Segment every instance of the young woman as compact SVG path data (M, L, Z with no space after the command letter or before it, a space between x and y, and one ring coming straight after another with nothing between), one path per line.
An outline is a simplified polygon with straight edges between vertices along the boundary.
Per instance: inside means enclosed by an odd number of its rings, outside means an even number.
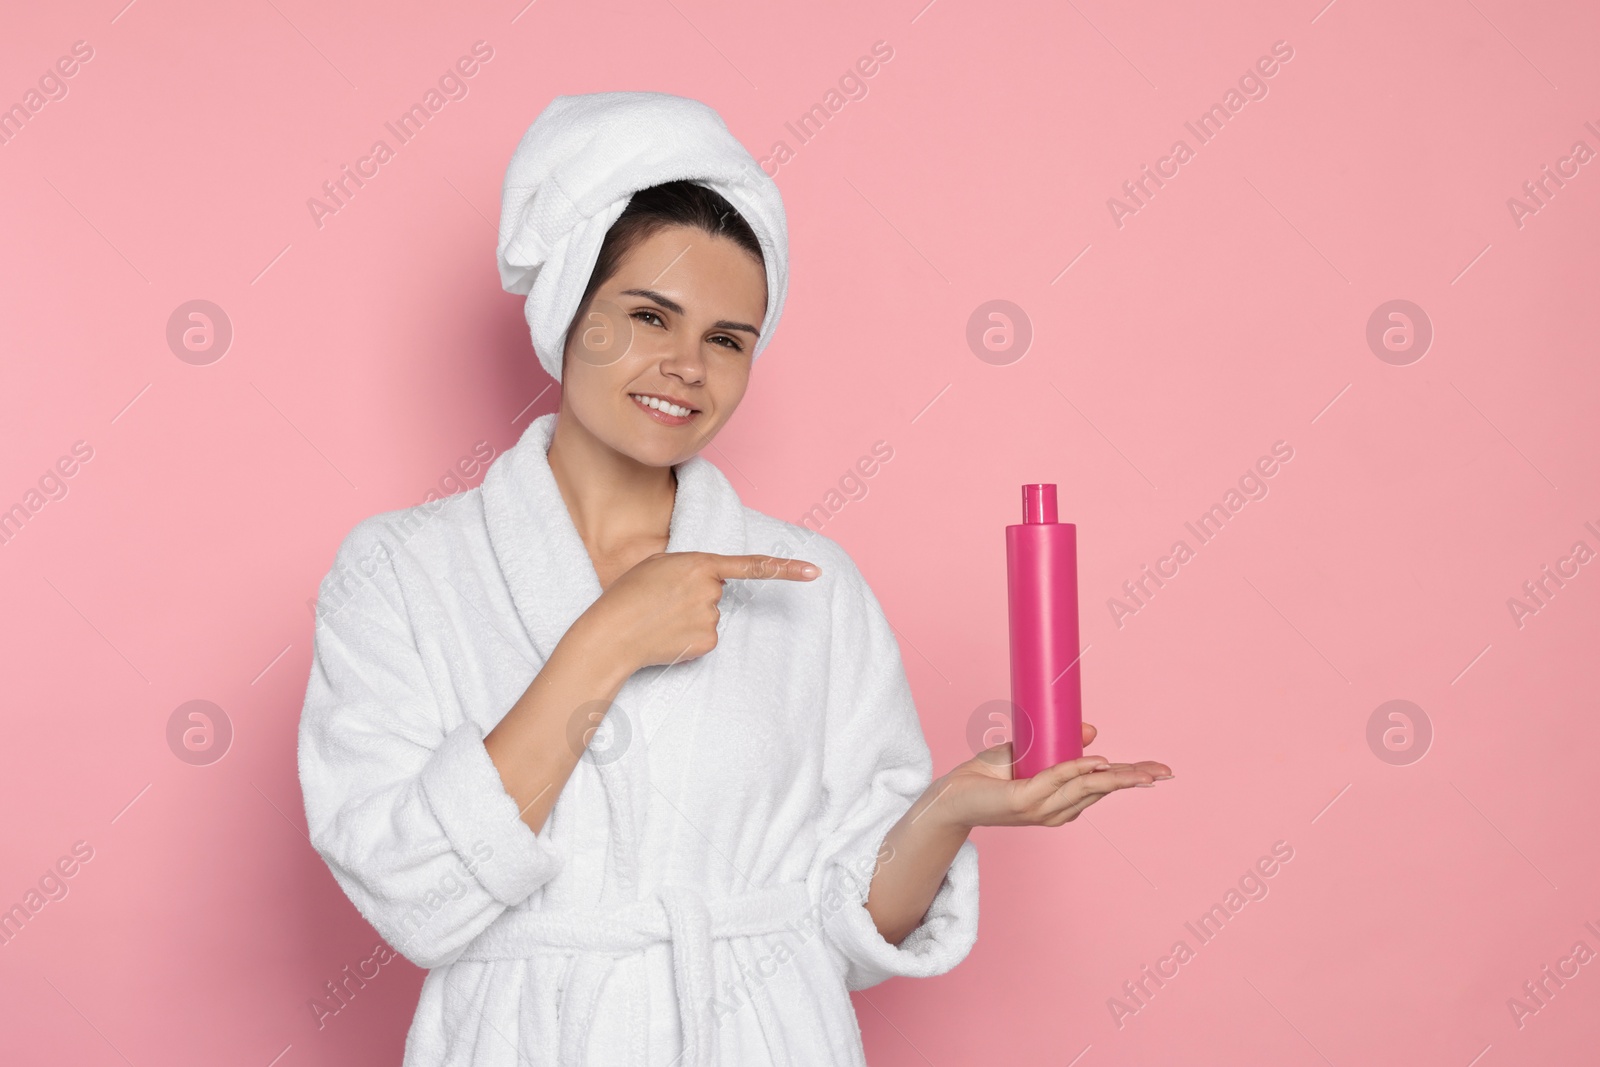
M563 384L558 411L536 419L476 488L436 503L365 519L345 540L323 589L299 749L310 836L352 901L397 951L429 971L406 1045L406 1065L593 1064L865 1064L850 993L892 977L943 974L968 954L977 931L976 825L1062 825L1108 792L1170 776L1163 763L1114 764L1090 755L1013 782L1005 744L935 779L895 639L872 592L836 541L745 507L720 470L699 454L736 412L782 302L787 252L777 192L706 105L658 93L558 97L523 139L541 177L522 184L514 158L501 237L502 276L533 260L528 317L542 361Z

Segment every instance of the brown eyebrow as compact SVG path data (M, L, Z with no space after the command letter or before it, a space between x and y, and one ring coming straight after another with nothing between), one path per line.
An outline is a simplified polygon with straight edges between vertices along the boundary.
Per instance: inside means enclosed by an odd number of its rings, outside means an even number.
M652 300L675 314L684 315L684 307L656 291L648 289L629 289L621 291L620 295L631 295L643 297ZM745 331L759 338L759 329L748 324L726 320L719 320L713 324L713 328L720 329Z

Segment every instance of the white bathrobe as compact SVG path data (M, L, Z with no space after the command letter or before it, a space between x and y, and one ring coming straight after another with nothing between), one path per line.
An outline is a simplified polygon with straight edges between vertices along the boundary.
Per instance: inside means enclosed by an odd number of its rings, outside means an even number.
M482 742L521 695L569 626L600 594L599 580L556 486L546 454L557 415L545 414L491 465L480 487L428 504L366 518L346 538L320 591L313 661L298 740L300 773L311 839L361 913L395 949L428 971L406 1045L406 1067L449 1065L865 1065L859 1026L848 994L893 977L941 975L965 958L977 936L978 880L976 845L963 843L922 923L896 947L883 940L862 905L884 835L931 782L931 762L894 636L874 596L843 549L829 538L745 507L721 471L701 455L681 463L667 550L787 555L817 562L823 574L811 582L728 580L723 593L718 646L704 657L634 672L610 709L574 709L572 743L600 724L539 834L523 823Z

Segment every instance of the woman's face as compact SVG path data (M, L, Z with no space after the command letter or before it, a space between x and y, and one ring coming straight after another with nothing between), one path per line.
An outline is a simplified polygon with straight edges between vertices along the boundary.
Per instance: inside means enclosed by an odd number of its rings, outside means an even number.
M672 466L690 458L715 436L739 404L748 384L753 346L767 306L766 280L762 263L730 239L692 227L670 225L638 244L613 276L597 289L588 308L568 333L562 370L563 404L591 434L619 452L651 466Z

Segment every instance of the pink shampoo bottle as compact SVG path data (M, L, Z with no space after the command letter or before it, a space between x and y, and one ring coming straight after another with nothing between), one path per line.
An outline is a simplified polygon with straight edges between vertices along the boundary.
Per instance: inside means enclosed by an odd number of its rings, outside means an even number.
M1047 483L1023 484L1023 523L1006 527L1012 705L1013 779L1027 778L1054 764L1083 756L1075 524L1057 522L1056 484Z

